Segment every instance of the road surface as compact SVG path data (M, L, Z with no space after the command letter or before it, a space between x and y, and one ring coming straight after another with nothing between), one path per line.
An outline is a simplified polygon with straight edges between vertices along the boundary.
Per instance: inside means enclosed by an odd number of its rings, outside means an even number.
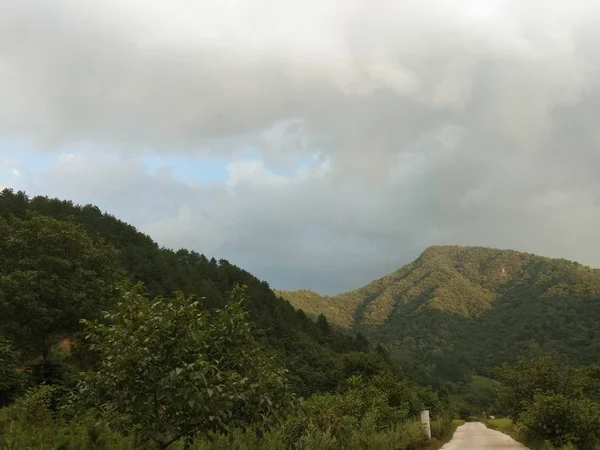
M505 450L522 449L527 449L523 445L517 442L507 435L503 433L488 428L483 424L479 422L469 422L460 426L456 429L455 433L450 442L444 445L441 450L468 450L491 449Z

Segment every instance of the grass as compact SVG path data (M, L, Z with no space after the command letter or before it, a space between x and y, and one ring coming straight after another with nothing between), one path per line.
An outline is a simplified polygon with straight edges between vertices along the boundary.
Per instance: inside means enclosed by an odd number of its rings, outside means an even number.
M486 423L490 428L495 429L499 431L507 431L515 429L515 427L511 419L507 418L498 418L496 419L488 419Z
M457 428L462 425L466 423L466 421L461 419L453 419L451 422L451 432L444 436L437 439L433 438L429 443L426 448L428 450L437 450L441 448L445 444L451 440Z
M500 418L496 419L489 419L485 421L487 427L500 431L510 436L517 441L534 450L576 450L576 447L570 444L559 448L553 446L546 442L536 442L526 439L521 430L508 418Z
M521 431L514 423L511 419L507 418L497 418L493 419L488 419L484 422L487 427L501 432L506 434L513 438L514 440L523 444L527 445L528 443L525 438Z

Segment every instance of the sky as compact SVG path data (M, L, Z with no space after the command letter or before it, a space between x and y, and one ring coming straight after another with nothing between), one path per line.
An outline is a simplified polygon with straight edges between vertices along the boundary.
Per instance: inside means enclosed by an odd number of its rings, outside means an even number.
M243 267L278 289L309 288L328 295L356 288L411 261L428 246L438 244L477 245L516 249L600 267L600 51L600 3L594 0L434 0L404 1L388 0L170 0L3 0L0 4L0 186L92 204L132 224L165 247L193 249Z

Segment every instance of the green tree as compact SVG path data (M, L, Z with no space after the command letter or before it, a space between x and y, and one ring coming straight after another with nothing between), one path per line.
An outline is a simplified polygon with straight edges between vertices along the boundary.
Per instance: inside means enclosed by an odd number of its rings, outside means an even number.
M408 418L407 411L401 408L396 408L389 404L387 392L383 391L361 376L353 376L343 382L339 393L335 394L330 393L318 395L314 395L307 400L303 406L304 412L304 427L307 428L311 423L322 431L328 431L340 441L348 438L351 430L359 427L366 421L374 421L378 429L383 429L392 425L400 423Z
M590 382L584 372L561 364L552 356L545 356L530 360L521 357L515 365L503 364L496 372L502 384L499 397L500 403L506 414L518 421L521 414L529 408L538 394L550 395L559 394L567 398L578 399L583 397Z
M354 340L354 349L362 352L368 352L369 348L369 343L367 339L363 334L359 332L356 336Z
M383 372L371 377L353 376L341 383L336 393L315 394L306 400L301 406L297 415L288 419L282 429L290 448L295 448L302 439L316 430L329 435L337 443L331 446L314 443L310 446L298 448L422 448L422 434L417 425L416 440L410 444L397 443L379 446L374 441L375 435L386 432L394 427L409 427L409 423L415 420L423 408L432 410L436 419L436 432L448 432L450 420L442 415L441 407L443 402L431 389L421 387L407 380L403 380L388 372ZM357 434L363 434L360 443L356 442Z
M598 438L600 434L600 405L587 399L576 399L568 398L561 394L541 394L536 394L532 404L519 416L519 424L528 436L539 441L547 441L559 449L571 443L580 449L596 449L599 443Z
M362 375L370 377L385 370L390 370L393 366L389 365L378 353L372 352L368 353L358 352L350 352L343 355L342 362L342 374L343 380L352 377L350 376Z
M304 314L298 314L291 305L274 294L267 283L261 281L246 271L224 260L220 261L192 251L180 250L176 252L163 248L132 226L92 205L80 206L72 202L40 196L29 198L23 193L6 190L0 192L0 216L10 223L12 216L25 219L28 214L34 213L81 225L90 236L102 239L118 251L119 263L130 280L143 282L151 297L162 295L169 296L179 289L186 294L195 293L203 298L203 306L208 309L223 308L227 301L229 291L237 284L247 285L248 302L244 305L252 322L256 324L254 335L261 345L277 353L280 364L289 369L293 392L305 396L335 389L339 381L339 370L342 354L355 349L352 336L341 334L332 328L326 337L317 327L316 323ZM14 327L13 321L0 310L0 331L13 340L14 346L26 356L31 345L23 339L7 332L6 327ZM79 358L78 364L84 367L91 360ZM5 236L0 228L0 240Z
M13 347L10 342L1 335L0 336L0 406L4 406L13 399L15 394L22 385L23 381L23 374L17 370L19 359L19 354Z
M80 225L33 214L27 214L23 220L12 216L7 222L0 217L0 314L5 334L25 348L37 352L46 360L52 342L52 337L58 334L71 333L78 330L80 318L90 318L107 307L115 296L115 284L124 277L118 265L118 255L114 249L101 241L92 239Z
M318 328L324 336L328 336L331 332L331 328L329 323L327 319L323 314L319 314L319 315L316 322L317 329Z
M530 440L543 442L547 441L558 447L571 444L583 449L595 449L599 443L597 438L600 434L600 404L592 399L598 385L593 377L594 368L574 368L560 364L554 357L547 356L531 360L521 359L513 367L506 364L497 370L503 384L501 390L500 401L505 410L524 431Z
M174 299L158 298L149 301L145 296L142 288L139 284L120 301L115 310L105 314L103 322L86 321L86 338L91 349L98 352L101 361L96 370L88 373L80 384L77 397L88 405L97 407L116 428L124 432L139 432L156 443L159 449L164 449L184 436L190 441L194 434L228 430L233 427L244 427L259 421L265 424L278 420L280 414L292 401L282 370L264 352L255 340L242 303L245 299L244 288L237 286L231 291L229 303L222 309L210 312L201 307L200 303L178 292Z

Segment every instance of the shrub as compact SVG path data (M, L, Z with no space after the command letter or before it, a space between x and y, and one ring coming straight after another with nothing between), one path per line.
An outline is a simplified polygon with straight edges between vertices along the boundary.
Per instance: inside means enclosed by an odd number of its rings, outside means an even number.
M594 449L599 444L598 439L600 435L600 409L598 405L586 399L570 399L560 394L552 394L548 395L538 394L528 409L519 417L521 425L528 439L535 441L546 441L555 446L561 447L569 444L573 444L582 449Z

